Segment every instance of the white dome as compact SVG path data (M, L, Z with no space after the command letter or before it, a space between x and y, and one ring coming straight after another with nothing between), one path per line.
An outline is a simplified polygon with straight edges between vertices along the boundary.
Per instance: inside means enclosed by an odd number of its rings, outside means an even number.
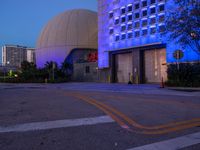
M89 10L78 9L80 10L73 10L65 12L59 15L52 20L46 25L41 34L38 40L36 51L36 62L38 67L43 67L47 60L48 61L54 61L58 63L58 65L60 65L70 53L73 49L78 48L84 48L97 49L98 26L97 23L97 13Z

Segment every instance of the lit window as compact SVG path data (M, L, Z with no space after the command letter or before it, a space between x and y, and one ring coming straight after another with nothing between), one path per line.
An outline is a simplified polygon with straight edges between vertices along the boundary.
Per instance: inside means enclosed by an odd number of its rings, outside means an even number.
M119 18L118 18L116 19L115 20L115 25L119 24Z
M135 22L135 28L140 28L140 22Z
M126 8L124 7L122 8L121 9L121 14L125 14L126 12Z
M120 37L119 39L119 35L116 35L115 37L115 41L119 41Z
M126 26L124 25L122 26L121 27L121 31L125 31L126 30Z
M132 21L132 17L133 19L132 15L128 15L128 21Z
M150 28L150 34L155 34L156 32L156 28L154 27L155 28Z
M128 30L131 30L133 27L132 23L130 24L128 24Z
M121 17L121 23L122 23L126 22L126 18L125 17Z
M138 3L136 4L135 5L135 10L139 9L140 8L140 4Z
M161 26L159 26L159 32L164 32L165 30L165 26L163 25Z
M145 36L147 35L147 29L143 30L142 31L142 35Z
M147 5L147 1L145 0L146 1L142 1L142 7L146 7Z
M140 32L138 31L135 32L135 37L139 37L140 36Z
M147 16L147 10L146 10L142 12L143 16L143 17Z
M160 5L159 8L160 13L162 10L163 12L165 8L164 5Z
M143 28L145 26L147 26L147 20L144 20L142 23Z
M129 31L128 36L129 39L133 37L133 33L131 31L130 33Z
M139 13L135 13L135 19L137 19L141 16L140 15Z
M156 23L156 18L151 18L150 23L152 25Z
M132 10L132 5L129 5L128 8L128 12L131 12Z
M113 34L114 33L114 29L112 28L110 28L109 33L109 34Z
M150 11L151 14L155 14L156 12L155 6L154 8L151 8Z
M155 2L155 0L151 0L151 4L154 4Z
M110 19L113 18L113 12L111 12L110 11L109 16Z
M162 16L159 17L159 22L161 22L159 23L164 22L165 18L163 14Z
M121 36L121 40L127 39L126 38L126 34L122 34Z

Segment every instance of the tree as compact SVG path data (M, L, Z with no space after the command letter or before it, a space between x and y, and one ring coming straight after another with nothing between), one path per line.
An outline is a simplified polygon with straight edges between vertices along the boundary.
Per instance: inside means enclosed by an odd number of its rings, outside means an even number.
M21 72L20 77L24 79L25 80L31 80L36 78L36 75L37 69L35 64L31 62L25 61L24 60L21 64Z
M55 72L59 71L58 70L58 66L56 62L51 61L49 62L47 61L45 65L45 68L44 69L48 71L49 76L49 80L50 79L54 80L54 76Z
M62 72L65 76L69 75L72 70L72 64L71 64L66 61L64 61L61 66L61 70Z
M175 9L169 10L169 11L166 18L166 32L163 34L167 35L168 39L176 42L184 47L189 47L194 51L200 55L200 2L197 0L174 0L175 5Z

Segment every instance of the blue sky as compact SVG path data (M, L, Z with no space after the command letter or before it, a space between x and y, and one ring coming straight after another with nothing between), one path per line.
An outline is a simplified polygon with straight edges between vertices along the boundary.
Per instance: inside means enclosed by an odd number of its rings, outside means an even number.
M36 42L39 35L44 25L53 17L65 11L70 9L83 8L92 10L96 11L97 9L97 0L0 0L0 47L1 47L6 44L14 44L23 45L31 47L35 47ZM0 59L1 57L1 52L0 54Z

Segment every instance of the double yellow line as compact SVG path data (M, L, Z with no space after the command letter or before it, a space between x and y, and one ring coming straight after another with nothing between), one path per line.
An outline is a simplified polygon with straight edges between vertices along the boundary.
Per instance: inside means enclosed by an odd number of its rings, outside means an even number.
M123 128L132 132L143 134L163 134L177 131L187 129L194 127L200 126L200 118L195 118L190 120L177 122L174 122L162 125L154 126L145 126L138 123L127 116L121 112L114 108L105 104L94 99L81 94L77 92L69 92L71 93L66 93L65 92L66 96L71 96L83 101L84 101L96 107L101 110L108 115L114 120Z

